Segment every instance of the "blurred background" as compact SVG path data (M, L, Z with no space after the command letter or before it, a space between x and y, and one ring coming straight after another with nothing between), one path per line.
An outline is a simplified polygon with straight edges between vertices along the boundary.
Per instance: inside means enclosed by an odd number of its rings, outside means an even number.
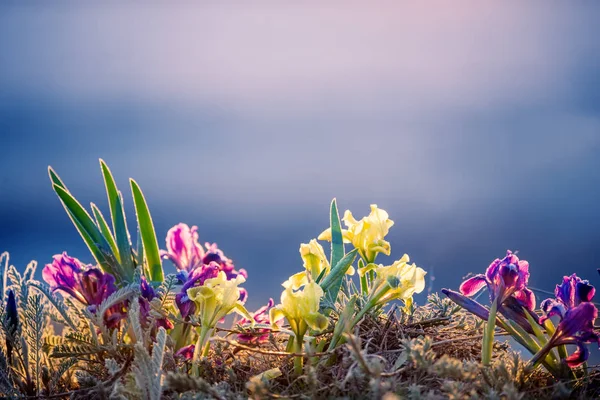
M430 290L457 286L468 272L482 272L492 260L512 248L531 263L531 286L551 291L563 275L575 272L600 286L600 167L600 2L562 3L439 3L436 7L390 2L377 5L270 2L259 3L112 3L1 3L0 15L0 250L10 251L12 263L21 269L33 258L42 266L63 250L89 263L92 259L48 183L47 166L52 165L81 203L95 202L108 214L98 157L108 162L124 195L131 227L135 223L127 178L134 177L146 193L162 248L167 230L179 221L199 226L200 241L215 241L238 266L248 270L251 309L280 294L280 283L303 266L297 249L327 227L329 202L336 196L342 212L350 208L358 218L368 213L371 202L387 210L396 223L389 236L396 259L405 253L428 272Z

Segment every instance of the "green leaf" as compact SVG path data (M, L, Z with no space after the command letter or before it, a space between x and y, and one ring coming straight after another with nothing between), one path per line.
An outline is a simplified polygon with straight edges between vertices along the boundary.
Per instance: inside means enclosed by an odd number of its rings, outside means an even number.
M115 257L111 250L110 246L98 227L87 212L73 196L63 187L57 184L53 184L54 191L57 193L65 209L96 260L103 270L112 274L116 274L115 267L119 268Z
M99 227L101 232L107 241L111 248L111 249L115 255L118 255L118 250L112 234L105 219L102 214L98 207L93 203L91 203L91 206L96 222ZM118 261L118 256L117 259Z
M143 244L145 257L148 264L150 275L150 279L155 282L162 282L164 278L158 244L151 216L146 202L142 192L137 183L132 179L130 179L131 188L135 206L139 230Z
M129 278L132 275L135 268L133 262L131 251L131 244L124 211L122 195L118 190L112 174L105 162L101 158L100 163L104 180L110 209L114 234L116 239L120 263Z
M65 185L60 178L50 166L48 168L49 176L53 185L56 185L68 191L68 190Z
M342 284L342 280L347 271L357 257L357 249L354 249L347 254L333 267L328 275L322 280L321 286L325 293L325 298L333 302L335 302Z
M342 337L343 333L351 333L355 327L352 324L355 308L357 300L357 296L354 294L346 304L342 312L339 317L338 321L335 325L331 341L328 348L328 351L332 351L338 344Z
M144 248L142 239L139 228L138 226L137 231L137 238L136 253L135 257L136 261L136 264L141 267L144 273L144 276L149 276L149 272L147 269L147 263L144 263Z
M9 265L9 252L3 252L0 256L0 266L2 274L0 278L0 297L1 295L0 301L4 301L5 297L5 293L7 286L7 281Z
M344 257L345 251L343 242L343 238L341 225L337 206L337 202L335 198L331 202L330 216L331 234L331 260L330 265L334 266Z

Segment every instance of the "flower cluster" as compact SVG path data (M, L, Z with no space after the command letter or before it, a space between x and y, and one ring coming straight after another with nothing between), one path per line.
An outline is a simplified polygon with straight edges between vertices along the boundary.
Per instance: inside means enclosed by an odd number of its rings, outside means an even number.
M560 321L553 335L545 347L549 350L554 347L567 344L577 345L576 351L564 360L570 368L578 367L589 358L589 351L586 344L593 343L600 344L600 337L594 330L594 323L598 315L598 310L592 302L596 290L587 280L583 280L574 274L564 277L562 284L556 286L555 293L556 299L545 299L540 306L543 313L541 320L543 322L554 316L558 316ZM542 350L538 358L545 354Z
M197 226L190 227L183 223L179 223L170 229L167 234L166 241L167 250L161 252L163 258L168 259L174 264L178 271L177 275L182 285L181 291L176 295L176 302L182 317L185 318L196 312L196 307L193 301L188 297L188 290L195 287L203 286L208 279L216 278L220 272L224 272L227 280L234 280L239 276L247 279L247 274L244 269L236 270L232 261L218 248L216 243L206 243L204 248L200 245ZM239 288L239 300L244 302L247 296L245 289Z
M342 231L343 238L346 243L351 243L359 252L364 259L369 263L374 261L378 253L382 253L389 256L391 253L391 247L389 242L383 239L389 233L389 229L394 225L387 212L372 204L370 214L357 221L349 210L345 210L343 221L348 229ZM331 241L332 233L331 228L328 228L319 235L318 239Z
M59 290L68 294L83 305L86 306L91 313L95 313L98 306L112 294L116 291L115 280L114 276L90 265L85 265L76 258L68 256L66 252L61 253L63 254L55 255L51 264L47 264L42 272L43 279L49 284L52 290ZM117 304L106 311L103 317L107 327L114 328L118 326L120 322L126 315L126 304Z
M530 274L529 271L529 264L526 260L521 260L512 251L508 250L506 256L501 259L495 259L488 267L485 274L479 274L469 279L462 283L459 290L463 294L467 296L472 296L479 292L486 285L492 302L496 300L500 304L504 303L509 297L513 296L521 305L530 310L535 309L535 295L527 286Z
M529 263L519 258L509 250L505 258L493 260L485 274L476 275L461 284L459 293L446 289L442 290L451 300L481 318L487 320L488 324L484 331L484 339L482 347L482 359L484 363L489 362L492 349L493 333L496 326L508 331L513 337L533 354L531 364L536 365L541 362L553 374L561 376L561 362L571 368L578 367L588 359L589 351L586 345L592 343L600 343L600 336L594 330L594 322L598 315L597 307L592 303L595 289L587 280L583 280L574 274L563 278L563 282L555 287L555 298L545 299L540 305L542 315L539 319L535 311L535 297L532 291L527 287L529 278ZM487 286L492 305L489 310L478 302L467 297L474 295ZM577 345L577 349L573 354L567 355L565 344ZM555 327L550 317L558 317L560 323ZM561 348L557 356L552 350L557 347ZM497 310L506 320L495 314Z

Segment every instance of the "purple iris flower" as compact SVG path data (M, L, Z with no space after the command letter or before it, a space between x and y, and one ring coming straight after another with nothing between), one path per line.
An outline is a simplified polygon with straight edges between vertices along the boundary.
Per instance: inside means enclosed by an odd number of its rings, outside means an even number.
M213 261L212 263L196 268L189 274L188 278L184 283L180 291L176 296L175 300L182 317L185 318L189 315L194 313L196 308L195 303L189 300L187 293L187 289L198 286L202 286L207 279L218 277L217 276L220 270L219 265Z
M204 250L198 241L197 225L190 228L187 224L179 223L171 228L167 234L166 241L167 251L161 251L162 256L172 261L178 270L189 273L197 267L203 264Z
M203 262L204 264L208 264L211 262L215 262L220 265L220 269L226 273L228 281L229 280L233 279L240 275L247 279L248 277L247 273L244 269L236 270L234 265L232 261L224 255L223 251L219 249L216 243L211 243L206 242L205 246L207 250L204 257Z
M184 223L180 223L171 228L168 232L166 240L167 250L161 252L162 256L171 260L178 270L177 277L183 286L180 292L176 296L176 302L183 319L195 311L195 305L187 297L187 289L203 285L205 280L216 277L219 271L225 272L228 280L235 279L239 274L247 279L247 273L244 269L236 270L232 261L224 255L223 251L218 248L216 243L205 243L206 252L198 240L197 226L190 227ZM240 287L240 301L245 302L247 298L247 291Z
M238 340L242 342L254 344L265 342L269 339L269 334L271 329L262 328L254 329L258 334L243 333L237 335ZM271 325L269 314L269 310L274 306L274 300L270 297L268 304L258 309L256 312L252 313L253 318L256 323ZM237 323L240 325L250 324L250 320L244 318ZM282 318L275 322L278 326L282 326L284 321Z
M473 300L466 301L466 296L473 296L483 288L487 286L491 302L497 301L497 311L508 319L516 322L529 333L533 333L533 330L527 319L527 313L535 322L540 319L534 311L535 305L535 296L531 290L526 287L529 279L529 262L520 259L508 249L506 257L494 260L487 269L485 274L476 275L463 282L460 287L460 293L444 290L442 291L455 302L484 320L482 309L486 310L485 315L489 315L487 309L479 303Z
M95 313L97 307L109 296L116 291L115 280L114 276L90 265L85 265L76 258L68 256L65 251L63 254L55 255L52 263L45 266L42 272L43 279L48 283L53 291L60 290L70 295L84 305L88 306L90 312ZM110 329L118 326L120 320L125 317L125 304L112 306L104 316L105 322Z
M562 283L556 286L555 293L556 299L545 299L540 305L543 315L539 321L543 321L555 315L560 318L560 322L554 334L546 346L540 353L546 353L553 347L565 344L577 344L577 350L565 360L570 367L577 367L587 360L590 352L584 344L593 343L600 343L600 337L594 331L594 322L598 315L598 311L592 301L596 290L587 280L583 280L574 274L570 276L565 276Z
M567 310L552 337L544 347L531 361L532 365L536 363L544 357L553 347L561 345L572 344L577 345L577 350L571 355L565 359L568 366L572 368L579 366L587 360L589 356L589 351L586 344L592 343L596 343L600 344L600 336L594 330L594 322L598 315L598 311L594 304L590 302L583 302L575 307Z
M175 355L176 357L180 357L186 360L192 360L195 348L195 344L190 344L190 345L183 347L176 352Z
M146 324L150 316L150 302L156 297L156 293L154 289L148 282L145 277L142 276L140 284L140 292L141 296L139 300L141 315L140 317L143 324ZM161 318L156 320L156 324L158 327L162 327L166 329L173 329L174 327L173 323L167 318Z
M532 310L535 308L535 296L531 290L526 287L528 283L529 275L529 262L520 259L508 249L506 257L494 260L487 269L485 274L479 274L463 282L460 287L460 292L467 296L471 296L477 293L486 285L490 294L491 302L498 298L498 305L503 304L508 297L513 296L527 309Z
M543 315L540 320L542 322L551 317L557 315L562 319L568 310L576 307L584 302L591 302L595 293L595 288L587 280L583 280L574 274L570 276L564 276L562 284L556 286L555 293L556 299L545 299L540 305Z

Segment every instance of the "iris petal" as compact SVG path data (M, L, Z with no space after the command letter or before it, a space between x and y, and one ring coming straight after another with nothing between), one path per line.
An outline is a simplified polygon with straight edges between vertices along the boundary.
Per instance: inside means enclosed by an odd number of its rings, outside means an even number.
M468 296L472 296L481 290L487 284L485 276L480 274L468 279L461 284L459 289L462 294Z

